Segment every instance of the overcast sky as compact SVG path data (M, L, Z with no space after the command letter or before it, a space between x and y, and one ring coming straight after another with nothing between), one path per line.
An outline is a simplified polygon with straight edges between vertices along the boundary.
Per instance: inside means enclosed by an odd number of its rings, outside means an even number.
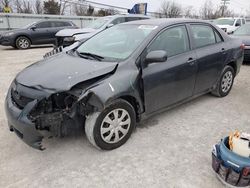
M158 11L163 0L92 0L93 2L97 2L111 5L118 6L126 8L132 8L133 5L137 3L148 3L148 11L155 12L157 12ZM245 15L246 11L250 10L250 0L230 0L230 3L229 8L233 10L237 13ZM180 4L184 7L189 6L193 6L197 13L206 0L173 0L176 2ZM210 0L214 3L214 7L220 5L220 0Z

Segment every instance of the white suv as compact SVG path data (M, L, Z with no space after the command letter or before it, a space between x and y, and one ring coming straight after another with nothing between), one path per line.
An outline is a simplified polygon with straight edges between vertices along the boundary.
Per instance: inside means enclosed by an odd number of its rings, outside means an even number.
M239 18L227 17L223 17L225 18L220 18L213 21L213 23L214 23L219 27L226 32L226 33L231 34L239 27L245 24L246 22L245 18Z

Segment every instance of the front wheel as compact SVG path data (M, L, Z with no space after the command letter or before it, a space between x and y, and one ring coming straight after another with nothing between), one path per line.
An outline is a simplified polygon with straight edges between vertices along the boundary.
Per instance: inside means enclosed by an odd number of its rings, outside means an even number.
M90 115L86 118L85 125L85 132L88 139L92 144L98 148L106 150L111 150L119 147L125 143L129 138L131 134L135 127L136 121L136 117L134 109L132 105L125 100L119 99L112 103L101 112L96 112Z
M233 68L232 67L227 65L223 70L220 78L214 91L212 91L212 94L219 97L223 97L227 96L230 92L232 88L234 81L235 76L235 72Z
M22 37L18 37L16 40L16 47L19 49L26 49L30 48L31 42L27 37L21 36Z

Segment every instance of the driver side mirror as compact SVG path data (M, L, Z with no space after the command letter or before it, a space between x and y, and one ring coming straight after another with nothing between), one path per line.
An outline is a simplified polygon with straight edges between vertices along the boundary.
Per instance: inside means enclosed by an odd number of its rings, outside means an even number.
M111 23L107 25L106 28L106 29L111 27L115 25Z
M34 29L35 31L37 27L36 26L32 26L30 29L34 31Z
M148 64L154 63L158 63L165 62L167 59L167 52L163 50L155 50L157 51L152 51L147 54L145 61Z

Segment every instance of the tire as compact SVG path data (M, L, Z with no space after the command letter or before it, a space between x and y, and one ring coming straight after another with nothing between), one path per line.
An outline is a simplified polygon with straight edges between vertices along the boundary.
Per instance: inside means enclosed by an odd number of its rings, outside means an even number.
M31 44L31 42L27 37L23 36L19 37L16 39L16 47L19 49L29 49Z
M132 105L124 100L120 99L114 101L101 112L95 112L87 117L85 123L85 132L88 139L91 144L100 149L107 150L111 150L119 147L127 141L131 135L135 127L136 123L136 116L135 111Z
M212 91L212 94L218 97L223 97L227 96L230 92L232 88L234 81L235 76L235 72L233 68L231 66L227 65L223 70L220 78L218 82L214 91Z

